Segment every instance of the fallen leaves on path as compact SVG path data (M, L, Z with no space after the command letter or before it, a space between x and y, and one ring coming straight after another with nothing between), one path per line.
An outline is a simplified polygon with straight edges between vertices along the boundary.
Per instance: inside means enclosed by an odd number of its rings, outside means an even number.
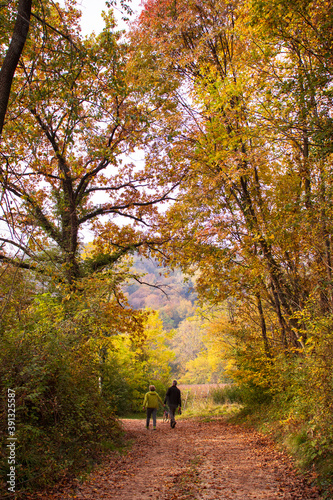
M60 491L37 497L46 500L162 500L244 500L248 499L283 500L301 500L321 499L317 489L310 486L302 475L296 472L289 457L276 449L273 443L258 433L239 426L228 424L220 418L207 422L192 420L184 420L178 421L176 428L172 430L168 424L158 421L158 427L156 431L145 429L143 421L133 420L123 420L123 425L128 439L134 440L132 450L125 455L113 454L105 459L104 463L83 484L77 483Z

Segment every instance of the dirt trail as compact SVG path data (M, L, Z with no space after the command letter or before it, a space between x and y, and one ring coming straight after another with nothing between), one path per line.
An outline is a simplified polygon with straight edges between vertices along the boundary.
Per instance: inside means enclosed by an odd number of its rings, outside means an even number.
M158 421L157 431L144 429L144 421L130 420L122 420L128 438L134 442L131 452L123 456L113 457L91 475L88 481L72 490L71 494L63 492L62 500L73 498L80 500L186 500L194 499L207 500L283 499L288 500L301 500L320 499L318 492L307 484L304 478L296 473L289 458L274 447L270 441L258 433L233 425L229 425L222 420L218 419L208 422L189 420L178 421L175 429L171 429L169 424Z

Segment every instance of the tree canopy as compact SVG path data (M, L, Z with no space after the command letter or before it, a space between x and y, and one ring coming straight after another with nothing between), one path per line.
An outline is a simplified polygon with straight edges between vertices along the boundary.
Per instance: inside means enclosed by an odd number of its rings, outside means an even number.
M146 2L135 36L150 58L151 73L169 72L179 83L172 96L178 110L171 124L168 115L160 114L159 153L153 147L150 152L151 162L160 162L160 151L164 151L163 160L173 174L176 164L184 176L178 197L161 223L174 235L170 248L170 259L183 265L184 269L200 269L199 288L211 300L220 301L231 295L255 301L260 319L263 341L268 352L267 328L265 314L276 318L275 326L280 333L281 347L302 347L307 337L294 314L303 308L310 296L316 295L320 309L328 312L331 308L331 262L329 201L331 166L331 67L327 52L327 37L323 38L321 30L330 22L331 7L325 2L317 4L318 16L313 14L313 2L302 2L289 6L277 1L279 8L259 2L173 2Z
M0 369L19 394L22 449L28 450L30 420L34 421L34 432L46 435L53 417L75 430L69 408L56 403L67 398L63 380L90 379L74 391L75 416L80 422L77 432L88 443L97 439L91 404L104 414L136 408L150 378L163 389L173 374L189 382L231 380L238 385L249 407L270 404L291 436L297 423L307 444L303 450L310 465L332 456L332 396L333 308L332 255L333 145L332 84L333 4L325 0L177 0L147 0L126 35L117 31L111 7L104 15L105 27L101 33L83 37L80 32L80 14L75 0L68 1L65 8L49 1L29 2L12 0L0 8L1 31L0 112L1 139L0 150L1 213L0 225L1 325L3 348ZM156 292L160 284L181 289L167 300ZM22 39L17 43L17 23L23 23ZM11 367L7 364L17 347L19 354ZM130 406L122 396L122 391L135 402ZM56 462L55 432L51 459ZM83 392L95 392L89 404ZM154 258L161 266L158 271L150 265ZM145 282L150 282L149 293L141 292ZM143 161L130 159L139 151ZM170 274L159 281L159 273ZM53 409L44 411L49 402Z
M167 200L175 184L171 181L168 186L159 188L157 184L157 172L153 169L139 168L123 160L124 155L129 154L145 142L152 111L150 103L145 102L144 94L127 69L128 46L116 31L112 13L105 16L106 26L102 33L82 39L78 29L79 15L73 4L68 10L46 5L48 24L59 25L63 34L46 26L40 27L38 20L33 19L28 41L16 74L12 100L2 140L2 154L3 220L16 238L2 238L3 245L2 260L12 262L12 256L4 251L5 246L13 246L20 250L20 258L14 262L21 267L45 270L45 260L49 263L58 277L70 283L90 272L97 271L114 262L126 253L143 245L154 244L153 237L141 228L147 227L156 213L155 205ZM79 256L82 249L82 232L90 229L95 236L93 249L84 264ZM134 224L120 224L113 220L120 216Z

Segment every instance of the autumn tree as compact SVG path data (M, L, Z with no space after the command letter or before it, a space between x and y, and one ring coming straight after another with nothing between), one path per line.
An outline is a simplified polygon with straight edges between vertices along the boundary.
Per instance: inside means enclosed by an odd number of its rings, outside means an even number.
M130 277L129 264L120 258L137 249L153 247L162 239L159 234L148 235L147 229L158 213L157 204L167 201L178 181L170 180L168 186L156 187L157 171L129 163L124 159L147 141L153 107L127 68L129 48L116 31L112 11L105 15L105 28L100 35L81 38L79 27L79 14L73 1L64 10L58 4L44 5L46 24L32 17L27 41L16 71L1 141L1 229L0 270L2 283L0 336L1 348L0 370L3 383L0 409L1 447L5 447L7 435L5 401L8 386L16 391L18 437L20 444L17 460L22 465L16 479L25 486L43 487L87 465L86 457L95 457L102 449L101 440L117 440L118 433L114 415L115 402L107 401L100 389L107 349L113 353L115 337L124 335L129 343L137 342L138 348L145 339L144 322L147 314L128 308L121 286ZM35 466L42 440L47 451ZM93 240L90 245L84 245L84 236L89 232ZM5 484L8 467L7 461L1 467ZM164 107L163 91L154 106Z
M174 237L165 250L171 263L181 265L186 272L198 273L197 289L202 300L230 308L214 333L221 338L221 356L230 360L228 373L242 388L251 406L270 401L287 435L300 436L294 428L312 436L300 450L311 449L314 453L306 453L309 464L318 463L321 455L332 456L332 385L331 381L332 319L331 243L332 239L332 64L332 5L325 1L219 1L184 0L180 2L151 0L146 2L132 41L139 45L147 60L151 79L162 73L169 74L178 81L171 96L176 111L171 116L161 112L155 138L155 147L150 150L150 162L160 163L162 171L182 172L184 177L175 203L161 221L164 233Z
M272 332L278 331L281 348L304 346L305 333L294 314L303 307L312 291L324 280L330 289L322 259L324 248L329 258L329 246L318 233L319 190L320 165L328 159L329 139L320 135L329 120L329 71L323 72L324 50L313 23L329 22L329 7L323 1L321 15L313 17L310 2L303 8L298 2L289 11L277 2L279 9L272 4L256 2L187 1L176 2L146 2L135 36L137 41L142 33L141 46L150 56L151 74L167 73L178 79L178 86L172 96L178 107L173 119L162 113L155 148L150 152L151 162L159 162L173 174L177 168L186 174L177 202L169 211L169 218L162 223L176 235L170 256L188 270L198 268L202 270L198 288L212 301L220 301L231 295L254 302L267 356L271 356L268 323ZM307 48L301 40L296 47L293 36L304 23L308 27L302 31L307 39ZM295 21L282 23L285 32L272 35L271 22L278 32L282 18L289 16ZM320 154L315 138L322 137ZM319 74L322 87L318 90Z
M15 260L17 265L30 269L38 269L45 274L50 264L60 279L70 283L88 273L100 270L116 261L124 254L143 245L154 244L154 240L133 226L146 227L157 212L155 205L168 199L170 192L176 183L170 182L168 187L156 188L157 170L141 168L123 162L122 157L131 153L144 141L149 126L151 109L127 69L127 46L116 31L111 12L105 16L106 27L101 34L84 39L79 36L79 14L72 4L66 11L53 6L48 8L48 24L55 26L60 20L62 32L70 34L67 38L57 31L40 28L33 19L28 43L18 68L14 89L16 97L8 112L8 122L4 131L2 145L2 186L6 193L3 203L3 219L17 234L28 233L30 239L27 248L16 238L1 238L8 249L17 247L24 253L24 258ZM94 250L84 263L80 257L83 230L90 230L95 234ZM1 258L5 263L13 260L10 251L2 251ZM119 225L113 220L120 216L134 224Z

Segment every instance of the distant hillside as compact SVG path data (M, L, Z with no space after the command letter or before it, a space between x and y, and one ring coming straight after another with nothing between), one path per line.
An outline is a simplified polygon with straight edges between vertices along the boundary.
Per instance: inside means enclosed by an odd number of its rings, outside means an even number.
M219 344L219 335L210 337L209 330L214 323L209 321L205 313L205 318L201 316L196 303L197 295L194 289L195 279L186 277L180 270L174 272L160 266L155 260L143 258L136 256L133 263L133 274L141 275L140 281L148 284L141 284L134 280L123 289L130 305L134 308L139 309L147 307L158 311L159 315L163 322L163 327L166 332L173 331L171 336L166 335L165 343L174 354L175 358L170 358L169 363L173 377L177 378L180 382L193 384L220 383L225 381L225 362L220 355Z
M159 311L165 329L169 330L173 328L177 328L180 322L193 314L195 309L194 304L196 300L197 296L194 290L194 281L190 278L187 279L181 271L170 271L169 269L159 266L155 260L134 256L133 271L141 276L139 280L147 284L141 284L134 280L124 288L125 295L127 296L129 303L134 309L139 309L148 307Z

